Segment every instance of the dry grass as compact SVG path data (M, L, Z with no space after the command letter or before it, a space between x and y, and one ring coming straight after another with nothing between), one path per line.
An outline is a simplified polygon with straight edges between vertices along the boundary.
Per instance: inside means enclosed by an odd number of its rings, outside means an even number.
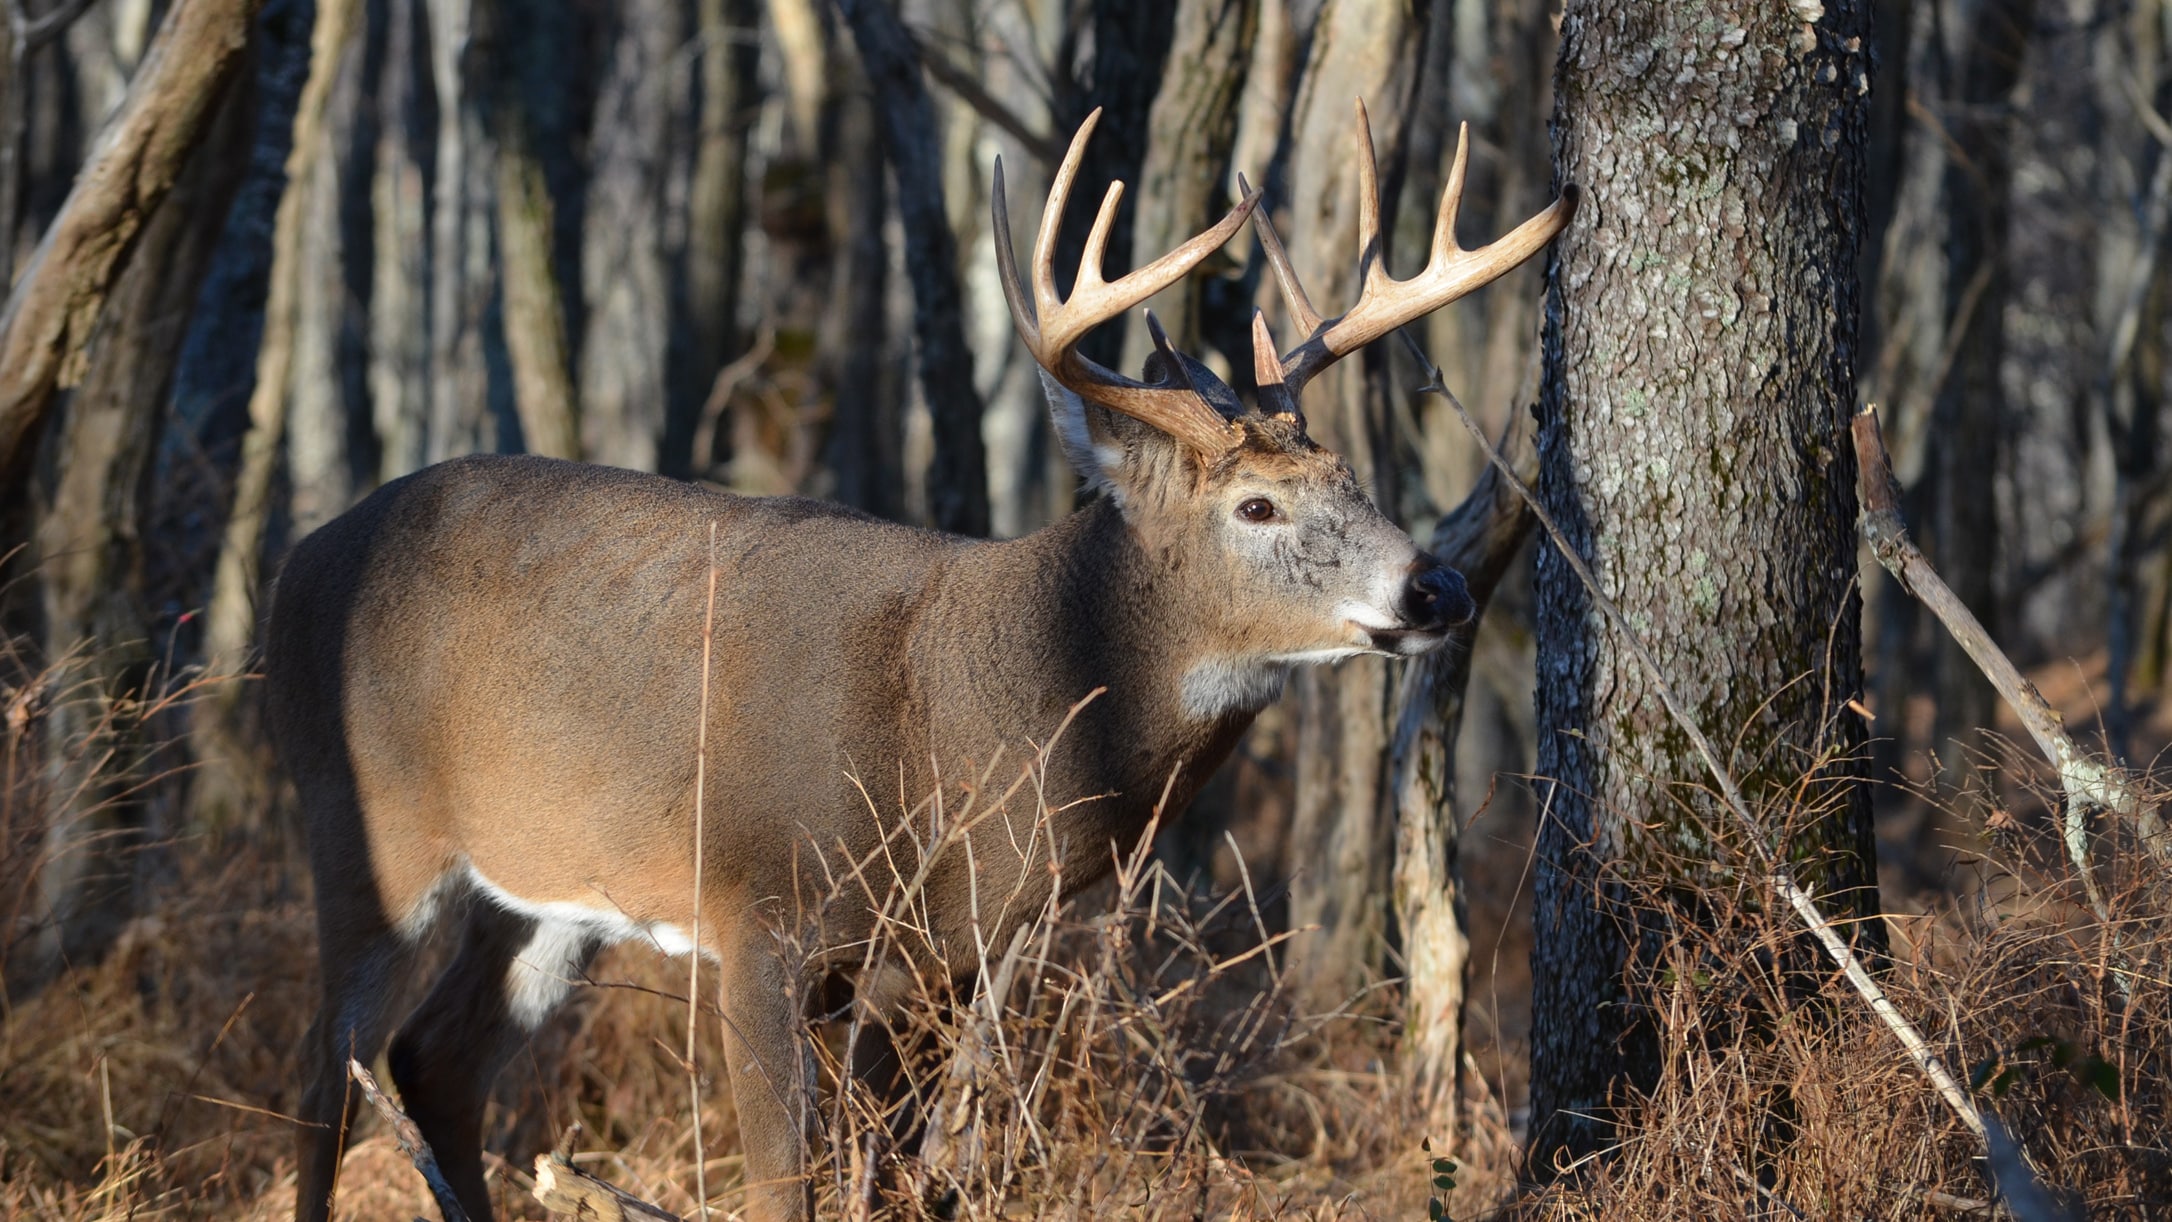
M1270 904L1248 886L1215 896L1189 894L1140 851L1106 885L1029 920L1019 941L984 948L987 987L967 998L926 990L899 1022L918 1063L919 1106L950 1152L927 1160L884 1158L876 1101L834 1085L856 1016L847 1011L808 1036L827 1083L820 1104L834 1157L817 1168L826 1216L877 1190L912 1212L963 1217L1423 1218L1432 1189L1415 1107L1393 1073L1392 995L1336 1016L1299 1013L1280 989ZM292 1055L314 1001L313 941L304 868L290 835L270 829L233 844L169 841L151 900L104 963L75 970L0 1014L0 1216L49 1219L283 1217L293 1194ZM1953 1218L1989 1194L1970 1137L1932 1095L1888 1035L1836 979L1808 991L1771 969L1797 935L1740 904L1726 936L1682 934L1648 975L1642 995L1663 1019L1663 1066L1655 1088L1626 1103L1621 1148L1543 1193L1517 1194L1518 1149L1499 1100L1473 1086L1474 1130L1452 1138L1458 1184L1445 1203L1452 1218ZM2006 817L1981 842L1966 900L1890 917L1896 948L1886 987L2025 1147L2044 1179L2100 1218L2151 1218L2172 1206L2172 882L2111 850L2112 929L2079 906L2043 820ZM613 953L501 1080L492 1146L505 1154L500 1211L536 1217L519 1169L569 1121L580 1121L577 1163L667 1208L692 1213L697 1163L683 1057L687 1032L684 968L631 948ZM373 1120L366 1120L342 1170L341 1217L399 1219L434 1215L420 1182ZM706 1015L699 1031L706 1179L716 1208L733 1208L741 1169L717 1022ZM37 839L22 832L38 801L39 716L9 722L3 878L26 886ZM910 878L882 887L892 950L918 953Z

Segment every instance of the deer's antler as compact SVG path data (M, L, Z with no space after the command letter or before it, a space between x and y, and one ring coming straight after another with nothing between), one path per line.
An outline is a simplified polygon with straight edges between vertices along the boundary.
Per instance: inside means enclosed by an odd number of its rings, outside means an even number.
M1573 218L1578 196L1572 184L1550 205L1499 240L1472 251L1459 247L1454 231L1467 169L1468 125L1461 125L1456 154L1440 203L1427 266L1413 278L1397 281L1388 274L1383 256L1375 158L1366 109L1361 99L1357 104L1360 171L1359 239L1362 286L1358 302L1341 317L1323 321L1298 279L1266 211L1257 213L1258 235L1292 320L1308 337L1280 360L1281 389L1276 396L1292 410L1303 387L1312 377L1347 354L1503 276L1544 247ZM1240 190L1251 191L1240 175Z
M1076 346L1093 327L1116 317L1182 278L1208 255L1225 244L1252 214L1260 195L1252 191L1215 226L1111 284L1102 278L1103 255L1123 190L1122 182L1112 182L1088 237L1070 299L1059 299L1054 284L1054 251L1058 226L1087 144L1100 115L1098 108L1079 128L1051 186L1034 245L1030 294L1018 275L1009 230L1000 157L996 163L992 196L993 223L1000 276L1016 331L1043 368L1074 393L1154 426L1208 456L1228 449L1242 434L1196 394L1175 362L1163 362L1163 375L1153 384L1128 378L1077 353Z

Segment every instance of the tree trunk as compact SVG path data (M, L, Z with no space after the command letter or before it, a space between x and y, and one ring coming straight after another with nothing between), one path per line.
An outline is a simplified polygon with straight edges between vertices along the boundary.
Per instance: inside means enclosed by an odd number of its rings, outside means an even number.
M582 457L565 301L555 259L556 211L522 85L524 67L540 22L535 14L507 8L503 0L480 0L476 12L479 38L488 40L475 58L487 75L489 130L496 156L495 194L499 268L503 286L503 323L516 411L526 452L571 460ZM561 26L542 28L561 37L568 32Z
M17 471L45 418L55 390L77 384L84 374L83 353L106 297L126 266L138 235L168 193L207 128L214 105L237 70L259 0L177 0L135 75L121 110L114 117L0 313L0 480Z
M350 399L348 335L352 324L345 239L343 187L356 179L353 134L362 103L361 75L363 39L349 36L332 53L341 60L333 69L318 151L305 171L302 234L298 253L286 437L291 531L299 539L345 510L357 498L354 458L350 451L350 421L362 405ZM357 25L363 18L355 11L346 20Z
M1929 552L1939 571L1995 640L2002 635L1995 580L2002 551L1996 489L2008 468L2004 436L2010 425L1999 371L2005 354L2004 316L2011 280L2004 262L2013 183L2012 102L2034 24L2036 0L1985 0L1971 23L1960 97L1947 122L1956 153L1947 164L1944 196L1947 215L1947 313L1952 366L1934 407L1929 442L1936 463ZM1996 695L1976 665L1948 634L1939 634L1937 649L1937 711L1933 750L1945 751L1953 741L1974 747L1977 731L1994 724Z
M430 339L428 457L432 463L476 451L502 449L490 408L492 385L486 369L484 329L495 287L490 198L497 173L477 90L470 87L474 0L427 0L431 79L438 114L430 217L429 316Z
M1852 415L1865 133L1868 3L1835 0L1812 26L1778 4L1750 12L1711 0L1657 6L1617 0L1571 0L1563 21L1555 116L1558 176L1590 192L1549 268L1539 435L1543 500L1709 737L1736 745L1728 765L1753 808L1787 812L1791 843L1770 849L1805 872L1838 921L1875 914L1872 826L1855 761L1864 729L1845 703L1860 692ZM1668 923L1709 921L1694 899L1732 886L1722 843L1743 844L1643 671L1551 545L1541 545L1537 569L1541 824L1536 861L1530 1174L1545 1179L1566 1157L1604 1149L1618 1089L1652 1080L1658 1047L1637 983ZM1808 801L1789 793L1810 772ZM1858 937L1882 943L1873 919Z
M1233 181L1229 161L1245 70L1257 31L1260 0L1187 0L1177 5L1171 59L1181 67L1164 73L1147 122L1144 157L1133 192L1132 267L1142 266L1178 244L1229 207ZM1156 298L1155 310L1178 349L1195 353L1202 351L1198 315L1204 275L1186 278ZM1136 373L1152 349L1143 326L1126 326L1121 370ZM1250 177L1261 178L1262 167L1246 170Z
M965 340L957 247L945 204L934 112L909 35L884 0L838 0L870 81L905 234L907 274L912 286L920 384L933 421L934 455L927 479L931 516L937 528L959 534L986 535L989 524L985 446L981 431L983 404L973 380L973 358Z
M1092 0L1088 9L1092 53L1083 81L1067 81L1055 99L1052 116L1056 138L1064 143L1091 111L1102 111L1095 135L1082 160L1072 206L1059 224L1055 261L1058 290L1069 292L1098 206L1097 199L1109 181L1121 180L1132 186L1110 232L1107 249L1116 255L1105 270L1111 281L1131 269L1123 261L1127 254L1146 249L1134 239L1136 219L1148 196L1140 177L1149 152L1151 112L1161 86L1180 74L1166 74L1179 10L1185 6L1162 0ZM1122 365L1132 324L1128 319L1115 326L1098 329L1078 345L1082 355L1135 375L1139 369ZM1059 52L1060 62L1071 62L1077 48L1068 45ZM1074 25L1069 32L1074 41L1081 27Z
M1294 681L1299 700L1295 811L1285 859L1298 867L1291 885L1291 925L1321 927L1291 945L1291 972L1310 1002L1322 1007L1342 1004L1381 972L1385 961L1390 907L1394 812L1387 771L1392 684L1386 660L1366 656L1332 668L1301 668ZM1315 306L1330 315L1349 308L1357 296L1359 194L1353 98L1371 103L1373 138L1381 159L1381 214L1395 215L1411 100L1424 43L1424 16L1399 5L1384 13L1360 0L1327 0L1314 26L1310 54L1293 111L1288 172L1289 246L1293 263ZM1383 356L1377 349L1330 368L1313 383L1306 406L1312 435L1344 456L1391 516L1398 502ZM1278 339L1286 349L1302 340L1284 327Z
M1436 1146L1453 1141L1459 1126L1458 1078L1462 1053L1462 1021L1469 947L1457 859L1459 821L1454 762L1480 618L1475 618L1442 648L1410 664L1402 676L1391 760L1391 793L1397 812L1393 885L1406 967L1403 1072ZM1438 524L1427 543L1428 550L1462 574L1481 616L1534 522L1526 502L1489 466L1467 498ZM1536 456L1519 429L1504 447L1526 482L1536 477Z
M241 826L266 814L265 774L246 721L248 686L241 680L254 638L274 477L283 447L303 278L308 199L316 164L332 152L323 136L327 106L360 0L319 0L312 36L308 76L295 111L285 187L275 216L271 272L246 437L215 570L212 596L205 617L203 652L206 673L216 678L192 711L191 741L198 768L192 778L191 815L196 825L219 830Z
M58 481L39 507L36 537L48 659L76 656L44 727L48 763L45 862L39 881L41 921L28 978L43 979L62 966L100 957L132 912L135 855L143 844L151 748L141 733L155 656L142 595L147 486L174 372L194 302L248 146L246 92L229 87L208 134L168 200L146 223L129 266L119 275L89 342L86 376L60 408L53 450Z
M377 84L378 138L370 190L372 223L372 266L369 297L367 378L373 422L379 446L379 483L388 482L419 469L428 461L430 340L429 323L429 252L426 162L431 132L425 125L421 67L424 48L422 0L381 0L385 43L381 76Z
M759 14L754 0L699 0L697 37L703 48L699 61L699 97L693 148L685 255L678 261L678 290L687 334L677 353L679 371L673 379L671 406L664 433L661 470L683 476L707 469L710 457L693 451L706 399L720 370L738 354L737 313L744 261L745 193L749 117L757 91L758 47L735 33L755 27Z
M888 252L884 235L889 200L885 175L865 170L881 161L882 153L872 101L856 91L846 91L835 100L838 153L832 172L833 189L844 198L844 224L832 241L843 248L832 269L833 300L840 304L827 317L824 346L832 355L833 420L829 459L838 500L886 518L901 519L905 513L901 387L887 360Z
M669 64L682 39L676 0L640 0L619 9L590 142L593 163L584 220L582 275L587 316L579 360L583 450L593 461L644 470L658 469L669 393L668 362L672 323L668 289L673 252L667 247L667 187L672 149L673 88Z

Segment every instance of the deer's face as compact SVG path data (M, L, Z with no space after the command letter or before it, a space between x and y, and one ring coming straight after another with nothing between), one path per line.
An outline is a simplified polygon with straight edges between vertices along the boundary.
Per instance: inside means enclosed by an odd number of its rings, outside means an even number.
M1131 530L1150 553L1163 558L1169 581L1180 583L1191 609L1183 627L1194 661L1184 680L1185 702L1202 715L1261 706L1275 697L1291 664L1335 661L1362 654L1413 656L1433 650L1476 613L1462 576L1422 550L1378 509L1341 458L1312 441L1296 418L1243 411L1218 382L1208 389L1203 369L1192 370L1193 382L1207 392L1243 440L1209 457L1137 421L1088 405L1052 384L1049 389L1066 450L1079 470L1116 500Z
M1461 576L1423 551L1377 508L1340 457L1312 443L1297 423L1254 415L1244 420L1245 441L1206 467L1198 492L1183 510L1200 581L1214 588L1234 654L1279 663L1337 660L1364 652L1411 657L1437 647L1475 613Z

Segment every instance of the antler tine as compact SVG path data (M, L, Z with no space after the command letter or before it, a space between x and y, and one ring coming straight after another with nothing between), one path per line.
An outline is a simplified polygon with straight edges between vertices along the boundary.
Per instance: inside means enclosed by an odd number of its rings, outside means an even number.
M1388 274L1376 246L1380 229L1377 190L1372 167L1371 140L1360 102L1361 205L1359 227L1363 273L1360 299L1345 315L1314 327L1307 339L1282 359L1283 374L1293 396L1317 373L1349 353L1505 275L1541 249L1564 229L1577 209L1578 191L1567 185L1551 205L1494 242L1474 250L1463 250L1453 236L1468 167L1467 125L1459 134L1458 151L1443 193L1427 267L1411 279L1398 281ZM1269 256L1281 278L1286 260Z
M1271 219L1269 210L1262 208L1255 215L1255 230L1262 243L1263 253L1274 276L1292 321L1297 328L1309 334L1320 329L1322 320L1297 277ZM1250 195L1254 192L1241 172L1237 177L1240 190Z
M1055 289L1054 255L1061 219L1088 143L1101 115L1101 109L1097 107L1081 123L1050 186L1035 241L1033 272L1033 294L1038 311L1037 318L1044 320L1062 306Z
M1428 263L1446 259L1458 249L1455 231L1467 175L1468 151L1468 122L1459 123L1458 142L1437 215Z
M1019 337L1030 349L1037 349L1040 335L1037 312L1019 277L1007 214L1007 206L1001 156L995 158L991 197L992 233L998 265L998 277Z
M1150 339L1165 363L1166 379L1196 392L1196 387L1158 318L1150 308L1143 312Z
M1370 132L1369 113L1360 97L1355 104L1357 127L1357 162L1359 174L1359 210L1357 215L1361 295L1371 292L1377 284L1388 281L1385 263L1385 253L1380 234L1380 209L1377 179L1377 158Z
M1035 241L1030 290L1020 279L1011 245L999 159L991 199L1000 277L1016 330L1045 370L1068 390L1156 427L1208 455L1226 450L1237 439L1228 422L1192 390L1179 362L1169 360L1160 380L1150 384L1123 376L1075 352L1075 345L1094 327L1116 317L1180 279L1233 236L1257 207L1259 193L1249 193L1216 225L1112 283L1103 279L1102 261L1124 187L1112 182L1088 237L1069 301L1059 298L1055 289L1054 250L1060 220L1100 111L1096 110L1080 127L1051 185Z
M1291 420L1303 428L1303 416L1295 395L1291 393L1285 381L1280 356L1263 311L1255 309L1252 332L1257 390L1260 409L1267 414Z

